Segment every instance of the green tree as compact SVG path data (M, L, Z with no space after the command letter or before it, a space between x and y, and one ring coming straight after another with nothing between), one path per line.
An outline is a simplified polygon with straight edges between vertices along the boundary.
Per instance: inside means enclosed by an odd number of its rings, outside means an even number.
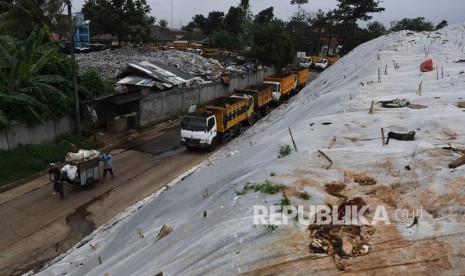
M291 1L291 5L296 5L301 6L299 5L307 4L308 2L308 0L291 0L290 3Z
M286 29L289 34L292 41L293 45L295 45L297 51L301 51L308 52L311 47L312 41L311 37L313 33L313 26L310 26L308 19L310 16L304 9L299 12L295 13L293 17L291 17L290 21L286 23Z
M239 49L243 50L247 46L251 46L252 42L252 38L250 33L250 29L252 24L253 19L253 15L251 11L251 6L250 8L249 0L241 0L239 6L240 9L242 10L243 18L241 29L242 29L242 33L238 35Z
M261 11L255 16L254 20L254 24L266 23L270 22L275 19L274 12L274 8L272 7L270 7L266 9Z
M208 19L203 16L204 15L198 14L191 19L194 21L192 21L195 25L195 26L199 28L205 33L207 33L211 31L207 29L208 21Z
M442 20L435 28L435 30L438 30L443 28L447 26L448 26L448 22L446 20Z
M274 20L265 24L255 24L252 32L253 38L253 44L251 52L253 56L264 62L264 63L269 65L273 64L279 68L293 61L294 55L294 48L288 34L285 29L285 24L280 20Z
M309 3L308 2L308 0L292 0L290 1L291 5L297 5L298 7L297 18L300 18L300 14L302 10L301 9L301 5Z
M165 19L161 19L158 24L162 29L168 29L168 21Z
M39 26L50 38L50 30L59 25L63 25L65 18L61 14L64 9L64 2L60 0L19 0L15 1L8 0L0 2L1 19L0 26L2 33L10 35L22 40L27 38L34 28L35 26Z
M116 84L114 80L104 80L99 73L95 70L90 70L81 76L80 81L80 85L82 86L82 90L86 93L80 95L80 99L84 100L88 100L105 95L110 95L115 93L114 88Z
M418 32L427 31L432 31L434 30L434 26L432 22L431 21L427 21L424 17L416 17L418 18L411 19L405 18L399 21L392 21L390 31L393 32L404 30L414 31Z
M207 27L212 31L218 30L222 27L224 20L225 15L224 12L217 11L213 11L208 14L208 24L211 25Z
M223 27L225 15L223 12L215 11L209 13L207 19L205 28L206 32L203 33L207 35L214 33L213 32L220 30Z
M105 88L106 90L105 82L101 77L97 71L93 70L90 70L81 76L81 80L80 84L86 89L90 92L88 95L81 96L82 101L83 100L87 100L92 99L98 96L101 96L105 94Z
M336 0L339 2L337 11L335 9L335 14L341 19L344 24L351 26L352 30L352 35L355 36L357 27L357 20L366 21L370 20L373 17L368 14L373 13L377 13L381 12L386 9L378 6L381 1L377 0Z
M211 35L216 31L220 30L222 28L224 19L224 12L214 11L210 12L207 18L204 16L200 14L195 15L192 19L192 21L185 27L189 30L194 30L195 28L199 28L203 33L207 35Z
M381 23L377 21L373 21L375 22L370 22L367 26L367 33L368 31L369 40L373 39L386 34L387 32L387 30L385 26Z
M244 29L243 20L244 13L243 10L239 7L235 7L231 6L229 10L224 19L223 28L229 33L234 35L238 35L242 33Z
M0 17L9 9L10 5L14 3L14 0L3 0L5 1L0 1Z
M115 21L115 14L109 14L113 12L112 2L106 0L87 0L83 6L82 11L85 15L87 19L91 20L91 26L90 31L92 35L109 33L113 33L110 31L116 23Z
M336 35L336 29L341 26L338 21L338 17L336 16L334 11L323 12L322 10L319 10L313 17L309 19L309 21L312 27L313 32L316 33L316 38L313 43L314 47L313 48L313 52L320 53L323 45L327 45L329 50L329 46L331 41Z
M165 19L161 19L158 23L159 28L162 33L167 33L169 32L168 21Z
M235 39L235 36L225 30L218 30L213 33L210 38L212 46L224 49L231 50L235 50L237 45L237 39Z
M43 43L44 32L39 27L35 27L26 41L22 42L16 42L5 36L0 37L0 79L2 86L0 93L0 124L6 127L11 119L22 120L31 123L41 121L42 117L57 118L69 111L71 104L71 99L63 90L71 94L71 81L58 74L51 74L47 71L53 71L53 68L47 68L49 64L54 62L53 58L60 54L57 51L57 45L51 42Z
M129 41L134 43L153 42L153 39L151 35L151 28L155 22L155 18L149 15L151 9L145 0L86 0L82 10L87 19L91 20L93 33L109 33L118 36L119 44L123 41Z
M188 24L182 27L182 30L188 32L192 32L197 28L199 27L192 21L191 20Z
M243 13L243 28L247 29L252 22L253 15L250 9L250 7L249 0L241 0L239 6L241 9Z

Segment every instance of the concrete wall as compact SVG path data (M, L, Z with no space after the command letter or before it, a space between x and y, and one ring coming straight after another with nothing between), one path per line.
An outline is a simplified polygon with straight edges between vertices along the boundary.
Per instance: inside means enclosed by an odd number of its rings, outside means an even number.
M227 96L233 93L235 89L243 88L249 85L258 84L263 80L263 78L272 74L274 70L268 69L267 71L261 70L254 73L241 75L231 78L231 82L229 88L218 81L211 83L193 87L177 89L151 95L145 98L140 101L140 126L144 126L162 121L174 116L178 116L187 111L190 105L202 103L223 96Z
M144 126L162 121L174 116L178 116L187 111L189 106L196 104L203 103L222 96L227 96L233 93L235 89L242 88L249 85L260 83L264 77L272 74L274 70L268 69L267 71L261 70L251 74L239 75L231 78L231 83L229 87L225 86L220 81L198 86L168 91L149 96L141 100L139 104L140 113L139 116L139 122L140 126ZM0 150L11 150L15 148L20 144L39 144L52 141L58 136L65 133L74 133L74 122L71 117L67 116L59 120L44 120L43 124L32 126L26 124L14 123L8 129L0 129ZM112 118L116 115L111 112L109 108L97 108L97 110L104 110L106 114L98 114L99 117ZM133 111L134 107L132 107L129 111Z
M27 124L15 122L7 129L0 129L0 150L14 150L18 145L35 144L39 144L53 141L58 136L65 133L70 133L74 132L74 121L68 116L67 116L56 121L52 120L44 120L42 124L31 126Z

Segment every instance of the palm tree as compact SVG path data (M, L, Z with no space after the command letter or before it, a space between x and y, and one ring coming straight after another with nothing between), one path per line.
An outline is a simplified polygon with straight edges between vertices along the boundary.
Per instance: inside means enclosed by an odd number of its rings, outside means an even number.
M16 1L6 0L2 0L0 3L0 10L4 11L1 17L0 28L1 29L8 34L21 39L25 39L31 32L35 26L38 26L50 37L50 29L59 24L63 24L64 16L61 15L64 9L64 1L60 0L20 0Z
M28 38L24 43L18 43L5 36L0 37L0 81L1 85L0 90L0 126L7 126L10 119L22 119L30 122L39 121L44 117L56 118L58 114L52 103L59 101L63 103L69 102L69 97L60 90L64 88L70 90L72 83L60 75L46 74L42 73L45 67L57 53L57 48L55 44L51 42L42 44L44 33L39 27L35 27Z

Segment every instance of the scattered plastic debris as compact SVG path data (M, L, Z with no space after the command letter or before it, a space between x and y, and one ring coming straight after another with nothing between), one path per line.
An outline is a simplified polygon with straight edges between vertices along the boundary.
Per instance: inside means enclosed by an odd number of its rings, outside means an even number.
M224 66L220 61L210 58L206 58L196 53L186 52L175 50L160 51L146 48L130 47L124 47L114 50L108 49L104 51L91 52L87 53L77 54L76 59L79 65L79 73L82 74L93 69L100 73L104 79L114 79L125 70L129 63L136 63L146 61L157 61L175 67L188 74L200 77L206 81L219 80L224 74L242 74L250 71L249 65L243 66L230 65Z

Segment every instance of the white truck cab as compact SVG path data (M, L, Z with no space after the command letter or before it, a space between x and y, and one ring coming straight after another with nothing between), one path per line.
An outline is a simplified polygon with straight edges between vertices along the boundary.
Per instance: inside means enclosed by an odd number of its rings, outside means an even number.
M213 114L209 114L204 116L189 115L184 117L181 122L181 144L186 146L188 148L210 148L213 150L215 146L215 138L217 135L217 124L215 116Z
M310 68L310 67L312 64L312 58L310 57L298 57L297 62L298 62L298 66L301 67L306 68Z
M266 84L272 86L273 92L272 91L273 99L274 100L278 102L282 94L282 89L281 84L280 82L264 81L263 84Z
M323 70L327 68L328 66L328 60L324 58L320 58L315 64L315 69L319 70Z

